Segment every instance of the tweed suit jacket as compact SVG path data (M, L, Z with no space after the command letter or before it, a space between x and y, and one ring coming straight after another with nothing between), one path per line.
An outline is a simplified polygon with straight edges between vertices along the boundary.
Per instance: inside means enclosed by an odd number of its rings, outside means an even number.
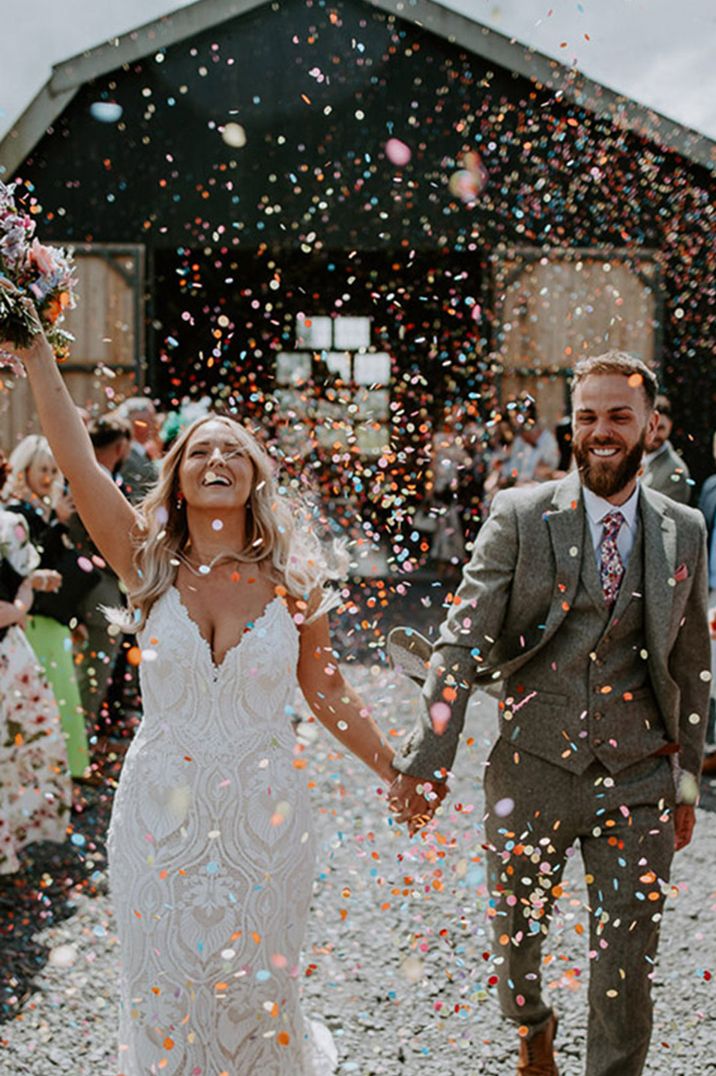
M685 462L671 445L670 441L666 441L663 450L646 465L642 481L642 487L647 487L661 493L682 504L688 504L691 497L692 486L688 484L690 473Z
M423 690L424 712L394 762L399 771L428 779L452 765L464 722L465 707L473 684L486 685L510 676L548 644L559 654L559 629L569 614L580 580L583 545L594 553L583 504L579 475L575 471L563 479L534 487L502 491L494 500L491 514L481 529L470 561L464 569L462 581L432 653ZM650 679L668 737L683 769L695 775L700 771L708 710L710 655L707 609L707 568L704 521L700 513L642 487L639 500L643 538L645 635ZM452 714L439 735L430 714L437 702L448 703Z

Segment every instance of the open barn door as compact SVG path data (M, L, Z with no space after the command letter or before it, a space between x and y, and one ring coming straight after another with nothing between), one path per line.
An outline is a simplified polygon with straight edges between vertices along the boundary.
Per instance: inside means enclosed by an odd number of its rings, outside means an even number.
M500 397L502 404L524 392L534 396L541 419L552 428L568 410L568 376L578 359L616 349L633 353L653 367L658 362L661 322L661 302L658 266L654 252L642 251L637 254L618 250L543 250L522 249L494 261L497 322L497 355L500 366Z

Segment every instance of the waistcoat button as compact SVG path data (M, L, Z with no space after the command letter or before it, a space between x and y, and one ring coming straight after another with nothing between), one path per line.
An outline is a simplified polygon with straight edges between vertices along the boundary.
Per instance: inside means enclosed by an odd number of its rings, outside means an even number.
M592 746L597 747L598 747L602 746L604 742L603 739L599 738L594 738L592 742Z

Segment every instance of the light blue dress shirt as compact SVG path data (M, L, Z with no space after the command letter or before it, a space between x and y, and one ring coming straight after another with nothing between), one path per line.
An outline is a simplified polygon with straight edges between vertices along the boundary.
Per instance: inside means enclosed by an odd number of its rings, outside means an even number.
M625 518L617 537L617 547L626 569L635 540L638 520L637 516L639 493L638 481L634 492L624 504L617 506L598 496L584 486L582 488L584 503L593 544L597 566L601 565L600 546L604 531L603 520L607 514L618 511Z

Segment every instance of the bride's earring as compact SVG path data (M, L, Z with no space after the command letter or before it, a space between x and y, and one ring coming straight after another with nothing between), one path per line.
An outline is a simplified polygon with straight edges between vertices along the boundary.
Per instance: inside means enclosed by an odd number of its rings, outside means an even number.
M182 510L184 503L184 493L180 490L177 495L176 502L176 506L177 510Z

